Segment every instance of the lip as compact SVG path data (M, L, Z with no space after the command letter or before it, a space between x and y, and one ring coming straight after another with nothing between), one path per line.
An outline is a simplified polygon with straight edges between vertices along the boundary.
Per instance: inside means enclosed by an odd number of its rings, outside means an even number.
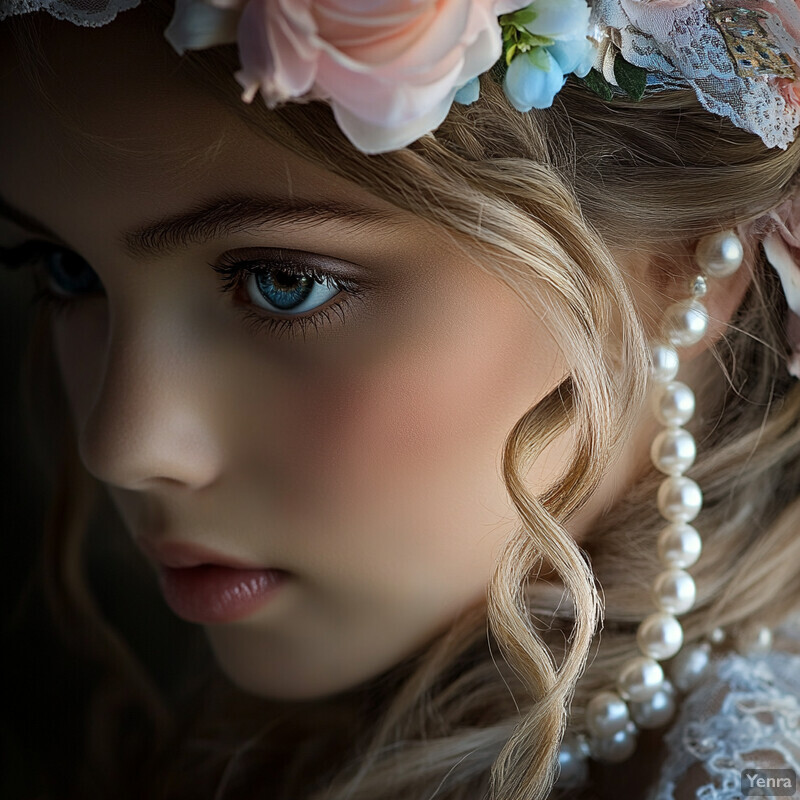
M290 575L286 571L271 569L243 569L206 563L195 566L178 568L162 566L159 571L159 580L165 600L175 614L188 621L204 624L227 623L243 619L262 607L279 591Z
M137 537L136 543L146 556L162 567L178 569L189 568L205 565L214 565L243 570L263 570L265 566L256 564L225 554L202 545L182 541L172 540L155 541L144 537Z
M278 568L267 568L198 544L177 540L156 540L145 537L134 537L141 551L157 566L159 582L165 601L176 615L188 621L204 624L225 623L243 619L264 605L289 578L288 571Z

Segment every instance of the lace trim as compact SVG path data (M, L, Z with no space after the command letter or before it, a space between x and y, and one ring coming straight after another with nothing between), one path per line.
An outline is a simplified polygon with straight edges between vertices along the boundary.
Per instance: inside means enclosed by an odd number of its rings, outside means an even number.
M607 27L617 28L621 54L629 62L664 76L665 80L679 81L694 89L701 104L712 113L729 118L739 127L759 135L768 147L778 146L785 149L794 138L794 132L800 123L800 111L786 102L771 76L745 77L738 74L724 37L712 20L704 4L699 1L680 8L658 8L658 4L632 3L627 0L593 0L592 20L601 30ZM796 42L785 30L780 15L798 11L787 6L792 0L775 0L776 12L768 12L763 25L787 54L800 63L800 51ZM635 18L635 23L626 11L627 6Z
M678 719L665 738L668 754L658 782L647 800L679 800L690 797L700 800L741 800L741 772L747 768L791 768L800 776L800 654L773 652L759 658L730 654L717 663L716 679L706 681L682 701Z
M0 0L0 20L16 15L42 10L47 12L56 18L65 20L81 26L100 27L112 21L120 12L134 8L140 4L141 0Z

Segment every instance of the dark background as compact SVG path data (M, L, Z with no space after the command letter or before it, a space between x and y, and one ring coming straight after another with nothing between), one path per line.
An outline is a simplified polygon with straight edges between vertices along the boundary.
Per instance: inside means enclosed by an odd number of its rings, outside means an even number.
M32 575L50 489L34 455L20 405L21 363L33 318L31 276L23 271L1 270L0 277L0 467L2 478L0 497L0 585L2 589L2 642L0 646L3 703L0 709L0 796L5 800L35 800L45 786L43 775L70 769L70 762L81 757L83 710L93 682L92 665L65 644L48 618L41 590ZM212 660L201 628L180 621L166 608L152 570L133 545L104 493L88 532L86 559L90 584L107 619L118 628L168 698L178 696L186 681L207 671Z

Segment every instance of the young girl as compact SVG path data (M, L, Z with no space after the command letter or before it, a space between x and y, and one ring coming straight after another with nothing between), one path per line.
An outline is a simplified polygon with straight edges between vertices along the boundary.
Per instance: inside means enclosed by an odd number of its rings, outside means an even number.
M42 758L47 797L321 800L537 800L548 797L731 800L758 786L792 797L800 745L795 616L800 606L800 397L794 328L800 308L800 204L796 192L800 14L793 3L616 2L326 2L30 3L3 1L0 244L6 265L31 271L40 301L28 355L32 412L56 479L42 547L44 592L93 681L77 764ZM187 669L178 689L160 695L87 590L81 541L99 500L108 499L177 617L204 630L219 670ZM131 593L128 615L149 615L145 597ZM176 664L184 657L177 639L163 642Z

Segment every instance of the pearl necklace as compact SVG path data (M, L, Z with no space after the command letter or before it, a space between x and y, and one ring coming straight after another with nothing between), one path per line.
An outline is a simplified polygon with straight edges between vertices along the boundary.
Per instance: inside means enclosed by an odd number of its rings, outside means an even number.
M657 491L658 510L667 523L656 540L659 559L663 569L653 581L652 596L657 609L642 620L635 636L640 653L627 661L620 670L614 688L595 693L586 706L585 731L567 731L559 752L559 788L579 785L586 780L589 758L610 764L625 761L635 752L639 730L661 727L674 717L677 690L687 692L705 676L711 661L711 647L724 641L727 635L720 629L713 630L706 640L682 649L684 633L677 616L689 612L696 600L696 585L688 570L700 557L703 541L692 523L701 511L703 498L699 485L684 475L696 460L695 438L683 427L695 413L695 395L689 386L675 379L680 368L679 348L691 347L701 341L707 332L709 317L702 300L708 291L707 278L728 278L742 266L744 248L734 230L709 235L698 242L694 259L701 273L691 281L689 298L671 305L666 311L662 340L651 347L651 377L654 384L653 409L657 421L665 427L652 442L651 455L654 466L666 476ZM743 652L763 651L770 648L772 634L767 627L745 632L736 646ZM660 661L670 659L670 680L666 678Z

